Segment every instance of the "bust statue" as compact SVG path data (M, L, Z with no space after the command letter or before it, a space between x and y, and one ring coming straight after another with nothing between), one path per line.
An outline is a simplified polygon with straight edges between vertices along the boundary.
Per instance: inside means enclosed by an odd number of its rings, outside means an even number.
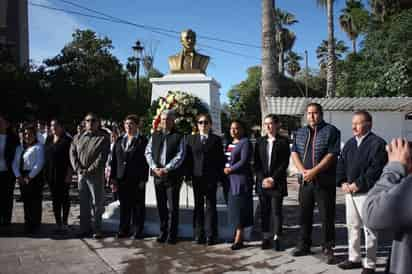
M178 54L169 57L169 68L171 73L205 73L209 61L209 57L204 55L198 54L194 49L196 41L196 36L195 32L189 29L182 32L180 37L183 50Z

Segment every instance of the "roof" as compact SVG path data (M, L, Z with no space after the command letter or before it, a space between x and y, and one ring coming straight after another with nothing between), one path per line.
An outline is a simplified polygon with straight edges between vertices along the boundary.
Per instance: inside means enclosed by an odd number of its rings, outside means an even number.
M412 112L412 97L344 97L322 98L294 97L267 97L268 107L269 112L280 115L303 115L306 110L306 105L311 102L315 102L321 104L324 111L354 111L358 110L377 111Z

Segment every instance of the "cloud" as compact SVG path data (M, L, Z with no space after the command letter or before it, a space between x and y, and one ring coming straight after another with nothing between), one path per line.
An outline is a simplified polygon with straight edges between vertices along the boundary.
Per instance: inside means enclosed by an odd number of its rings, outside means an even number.
M29 5L29 39L30 57L36 64L41 63L46 58L52 57L58 54L63 47L71 40L71 34L78 28L83 29L87 27L72 15L63 12L50 10L35 6ZM46 0L35 0L33 3L50 6L57 7L52 1Z

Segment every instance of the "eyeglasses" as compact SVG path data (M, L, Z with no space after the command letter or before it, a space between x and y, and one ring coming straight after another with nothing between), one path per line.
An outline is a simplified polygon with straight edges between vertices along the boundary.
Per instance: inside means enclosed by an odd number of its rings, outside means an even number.
M203 125L208 125L209 123L209 121L203 120L196 122L200 125L205 124Z

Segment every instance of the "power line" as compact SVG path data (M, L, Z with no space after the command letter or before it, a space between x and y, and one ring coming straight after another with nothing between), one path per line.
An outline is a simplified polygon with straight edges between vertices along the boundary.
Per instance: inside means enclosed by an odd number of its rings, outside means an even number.
M91 12L108 17L108 18L121 21L129 24L133 24L140 27L155 30L172 33L175 34L179 34L180 36L180 31L173 30L157 27L146 25L134 23L105 13L95 10L67 0L57 0L59 1ZM258 49L262 48L261 46L242 42L234 41L229 40L215 37L202 35L198 35L198 37L202 39L216 41L224 43L253 48L258 48Z
M169 32L162 31L154 29L148 28L143 25L133 23L119 19L113 19L106 17L88 14L76 11L59 8L45 5L32 2L30 2L30 5L37 7L55 11L58 11L70 14L73 14L81 16L86 17L97 19L114 23L123 24L132 26L142 28L151 32L159 34L170 38L179 39L179 35L174 35ZM207 48L229 54L246 58L251 58L257 60L261 60L254 56L244 54L216 47L203 44L198 44L205 48Z

